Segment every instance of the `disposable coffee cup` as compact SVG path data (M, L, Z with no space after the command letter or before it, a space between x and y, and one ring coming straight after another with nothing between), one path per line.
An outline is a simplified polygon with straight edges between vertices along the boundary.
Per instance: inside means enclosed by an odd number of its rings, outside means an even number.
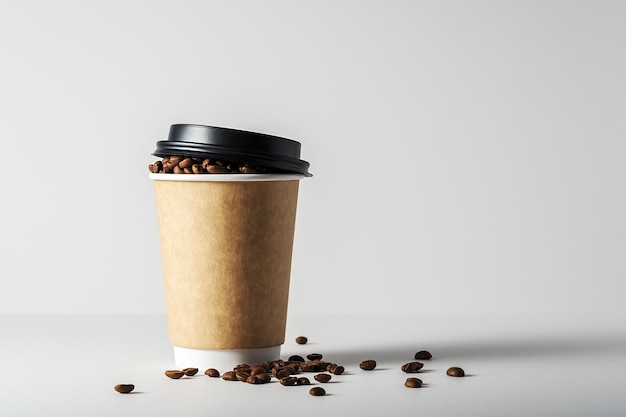
M199 125L172 125L168 141L157 142L156 156L180 155L251 163L268 168L275 172L262 174L188 174L150 173L155 186L169 336L174 349L175 367L215 368L225 371L241 363L253 364L263 360L278 360L285 336L293 243L299 181L308 175L308 163L300 160L300 143L287 139L250 132Z

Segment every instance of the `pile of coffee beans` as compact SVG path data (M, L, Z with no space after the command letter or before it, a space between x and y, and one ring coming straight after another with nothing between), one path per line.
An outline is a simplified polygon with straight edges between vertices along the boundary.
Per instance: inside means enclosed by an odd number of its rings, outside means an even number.
M216 368L207 368L204 374L212 378L221 378L226 381L237 381L252 384L265 384L270 382L274 379L278 380L280 385L287 386L311 385L311 380L305 376L297 376L302 373L317 373L312 377L316 382L324 384L329 383L332 379L332 375L342 375L345 370L344 366L322 360L323 355L318 353L312 353L306 356L308 360L299 355L291 355L287 361L280 359L273 361L263 361L254 365L240 364L222 374ZM198 368L187 368L180 370L165 370L165 375L172 379L179 379L185 377L194 377L198 372ZM420 361L410 361L401 366L401 370L406 373L418 373L425 365ZM404 385L409 388L419 388L423 386L422 379L412 377L405 380ZM373 358L361 362L359 366L362 370L369 371L374 370L378 364ZM465 371L459 367L451 367L445 372L449 377L465 377ZM134 384L118 384L113 388L120 393L128 393L134 390ZM324 388L317 386L310 389L309 394L313 396L323 396L327 393ZM426 360L433 359L429 351L419 351L414 355L415 359ZM296 341L300 344L306 343L306 337L300 336Z
M178 156L168 156L148 166L150 173L196 174L229 174L242 173L246 174L259 173L276 173L282 171L244 162L237 162L218 159Z

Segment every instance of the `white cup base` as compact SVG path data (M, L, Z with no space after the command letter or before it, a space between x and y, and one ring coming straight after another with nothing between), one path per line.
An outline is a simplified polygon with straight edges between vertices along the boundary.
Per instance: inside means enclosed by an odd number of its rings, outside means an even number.
M202 372L209 368L214 368L218 370L222 373L229 370L239 364L244 363L252 365L265 360L270 361L279 359L280 355L281 345L269 347L253 349L235 349L213 350L206 350L186 348L174 346L174 357L176 366L181 369L193 367L194 368L199 368Z

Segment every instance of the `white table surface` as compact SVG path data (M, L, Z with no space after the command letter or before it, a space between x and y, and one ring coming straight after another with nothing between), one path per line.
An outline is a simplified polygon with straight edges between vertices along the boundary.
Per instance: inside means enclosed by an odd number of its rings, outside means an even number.
M308 315L290 316L282 355L322 353L325 360L345 365L346 373L323 385L327 392L326 397L313 397L308 394L309 387L285 387L276 382L260 386L205 377L201 371L194 377L174 381L164 376L163 371L174 367L164 316L0 316L0 416L240 416L244 415L299 416L355 415L364 416L626 416L626 320L622 318L554 315L480 315L350 316ZM399 366L412 360L415 351L428 349L434 356L418 374L410 375L402 373ZM462 366L468 375L464 378L447 377L444 373L449 366ZM112 387L119 383L134 383L136 392L126 395L118 394ZM404 388L404 379L415 375L426 383L421 389ZM378 368L369 372L360 370L357 363L366 359L376 359ZM308 345L297 345L293 340L299 335L309 336Z

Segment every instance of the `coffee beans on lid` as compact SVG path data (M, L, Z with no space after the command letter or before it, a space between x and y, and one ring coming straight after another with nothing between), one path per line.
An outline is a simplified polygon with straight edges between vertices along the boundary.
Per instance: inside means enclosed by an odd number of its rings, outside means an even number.
M416 352L414 358L417 360L427 360L432 359L432 355L430 352L422 350L423 351L420 351Z
M115 391L116 391L120 393L125 394L129 393L133 391L135 387L133 384L118 384L114 386Z
M323 396L327 393L326 392L323 387L314 387L310 389L309 394L313 396Z
M300 336L295 339L295 340L297 344L306 344L308 342L308 338L304 336Z
M420 388L422 385L422 380L421 380L417 378L407 378L404 385L407 387L412 388Z
M459 367L450 367L446 372L446 373L448 376L457 377L464 377L465 375L465 373L463 369Z
M366 360L362 362L361 362L359 366L361 369L366 370L371 370L375 369L376 365L376 361L374 360Z

